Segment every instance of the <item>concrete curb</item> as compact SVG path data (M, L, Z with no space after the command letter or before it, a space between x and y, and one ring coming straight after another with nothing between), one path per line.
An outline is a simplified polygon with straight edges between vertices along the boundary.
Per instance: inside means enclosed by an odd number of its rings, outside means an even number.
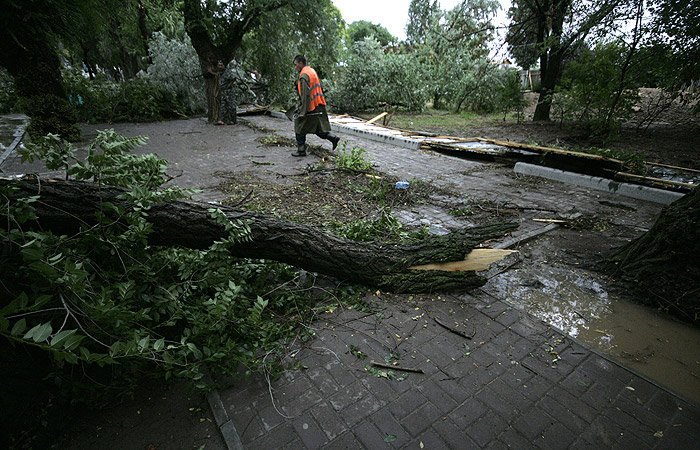
M243 450L243 446L240 437L234 424L228 415L225 407L221 399L218 391L213 391L207 394L207 399L211 410L214 416L222 437L226 445L229 450Z
M389 144L396 146L414 150L420 149L421 141L402 137L384 134L379 131L357 129L347 125L332 123L330 128L335 131L353 135L361 138Z
M667 205L684 196L686 194L644 186L627 183L623 183L608 179L575 173L561 170L522 162L515 163L514 171L519 174L523 175L540 177L569 184L633 198Z
M4 163L6 159L10 156L22 140L26 132L27 124L28 126L27 119L22 124L17 127L14 133L14 139L12 143L7 147L0 157L0 165Z

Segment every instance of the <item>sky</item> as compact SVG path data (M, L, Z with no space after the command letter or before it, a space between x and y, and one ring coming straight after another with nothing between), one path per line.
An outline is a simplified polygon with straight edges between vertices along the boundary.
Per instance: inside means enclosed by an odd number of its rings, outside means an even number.
M402 40L406 39L405 29L408 19L408 11L410 0L332 0L333 4L339 9L344 19L348 24L358 20L365 20L376 24L380 24L387 28L390 33ZM498 14L496 22L500 24L504 24L507 10L510 5L510 0L500 0L502 7ZM456 6L461 0L439 0L440 7L444 10L449 10Z

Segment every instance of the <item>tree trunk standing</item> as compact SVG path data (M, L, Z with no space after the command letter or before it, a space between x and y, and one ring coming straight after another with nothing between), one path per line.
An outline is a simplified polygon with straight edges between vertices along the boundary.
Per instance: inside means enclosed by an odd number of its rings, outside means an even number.
M661 214L651 229L639 238L631 242L619 250L607 260L604 266L605 271L628 282L633 293L640 302L666 311L682 319L700 325L700 189L696 189L668 206Z
M502 236L518 226L513 223L502 223L468 229L443 236L431 236L415 244L396 244L356 242L334 236L319 229L258 214L220 207L229 219L247 222L251 231L251 241L233 245L230 250L235 257L275 260L314 272L323 273L343 280L397 292L426 292L473 288L483 285L487 280L473 272L453 272L409 269L415 265L462 260L468 252L482 242ZM37 210L39 228L52 231L56 234L69 235L79 232L80 228L97 224L96 214L106 202L129 209L129 204L117 196L123 193L122 189L88 183L54 180L38 181L0 179L0 187L13 186L19 188L10 200L41 194L41 200L32 204ZM154 245L177 246L202 249L227 236L226 231L212 219L208 211L211 205L185 201L177 201L150 207L147 218L153 227L151 240Z
M550 4L548 0L538 7L537 31L538 45L542 47L542 51L540 55L541 79L541 90L533 117L533 121L550 121L550 115L553 96L556 87L559 82L563 68L562 65L565 48L561 42L563 31L563 25L567 11L571 5L571 0L552 0Z
M210 123L218 124L223 123L221 119L221 91L220 78L223 71L222 67L224 64L220 61L215 64L207 64L206 73L204 76L207 99L207 105L208 111L207 115L209 124Z

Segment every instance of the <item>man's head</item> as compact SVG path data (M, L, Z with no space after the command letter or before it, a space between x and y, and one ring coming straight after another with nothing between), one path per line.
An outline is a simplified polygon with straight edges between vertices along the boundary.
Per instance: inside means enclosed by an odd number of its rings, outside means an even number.
M301 72L302 68L306 65L306 58L302 55L296 55L293 61L294 67L297 72Z

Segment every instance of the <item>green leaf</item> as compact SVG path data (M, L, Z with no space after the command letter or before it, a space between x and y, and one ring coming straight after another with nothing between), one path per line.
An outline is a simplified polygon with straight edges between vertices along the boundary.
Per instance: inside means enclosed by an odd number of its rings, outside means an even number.
M78 330L75 329L71 330L65 330L61 331L55 335L54 336L51 340L50 345L52 346L56 346L60 344L64 344L67 339L75 333Z
M148 347L150 341L150 337L147 336L139 340L138 345L140 351L142 351L146 348Z
M155 341L153 346L154 350L159 351L163 349L164 347L164 339L162 338Z
M397 440L397 436L393 435L394 434L389 434L384 438L384 442L388 443L393 442Z
M27 324L26 326L26 321L25 319L21 319L15 323L10 333L13 337L19 335L25 331Z
M191 343L187 343L187 346L197 359L201 359L202 358L202 354L200 350L197 348L195 344Z
M36 343L44 342L50 335L52 331L51 323L46 323L37 325L31 329L24 335L24 339L33 339Z

